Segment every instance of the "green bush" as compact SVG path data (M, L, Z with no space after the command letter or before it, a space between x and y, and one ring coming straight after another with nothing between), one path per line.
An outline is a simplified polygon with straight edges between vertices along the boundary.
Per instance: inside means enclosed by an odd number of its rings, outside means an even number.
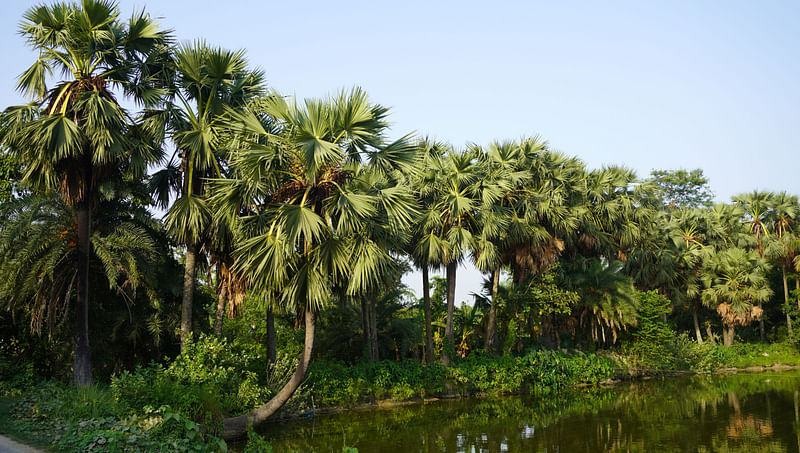
M220 439L203 433L198 424L182 415L174 412L169 407L165 406L158 409L147 408L143 415L120 420L111 417L93 418L68 425L69 426L53 445L59 451L133 452L144 451L173 452L227 452L227 445Z
M594 354L579 354L573 356L566 362L569 369L569 373L572 378L572 383L582 383L589 384L598 383L613 378L616 372L616 366L613 360L607 357Z
M136 413L126 403L117 401L110 387L99 385L87 388L76 388L53 382L44 382L24 391L12 404L8 429L13 432L22 433L24 437L38 439L54 451L136 452L141 451L214 452L228 450L223 441L201 430L200 425L166 406L156 409L146 407Z
M139 413L146 407L151 406L155 407L168 406L196 421L211 425L218 423L222 417L219 398L227 395L216 393L213 384L206 383L198 384L177 380L173 377L159 365L152 365L145 368L139 367L132 373L126 371L116 376L112 377L111 388L114 400L118 403L129 408L129 414Z
M182 353L166 368L157 364L138 368L133 372L124 372L111 378L111 386L116 400L128 406L135 412L148 405L157 407L167 405L205 425L214 425L226 414L245 412L269 400L274 393L267 380L267 360L251 348L236 342L230 343L212 336L201 335L197 340L187 342Z
M719 346L723 350L724 358L724 366L742 368L754 366L772 366L778 364L793 366L800 366L800 352L796 343L790 342L779 342L781 343L763 344L755 344L739 343L727 348Z
M252 429L248 429L248 439L244 449L243 449L242 453L272 453L273 449L268 441L258 434Z
M713 345L708 343L700 344L690 338L684 333L674 338L669 344L668 353L672 358L673 368L677 370L686 370L698 372L711 372L725 365L727 352L726 348Z
M338 361L321 361L312 363L307 382L316 403L325 406L347 406L389 398L400 400L437 396L454 392L464 396L481 393L500 394L527 392L544 395L556 392L575 383L593 383L609 379L614 374L614 364L611 359L594 355L568 355L553 351L534 351L522 357L492 356L477 352L447 368L438 363L426 365L410 360L400 362L384 361L373 363L363 363L350 366Z
M663 321L663 316L670 312L670 300L655 291L639 292L640 306L637 316L637 327L632 331L633 343L623 348L623 354L631 360L635 367L644 370L669 370L675 368L674 360L669 350L675 336L674 332L667 323Z
M353 368L346 366L343 362L333 361L320 361L312 362L307 379L307 384L315 398L315 403L325 406L352 405L358 402L367 389L365 376L357 376Z

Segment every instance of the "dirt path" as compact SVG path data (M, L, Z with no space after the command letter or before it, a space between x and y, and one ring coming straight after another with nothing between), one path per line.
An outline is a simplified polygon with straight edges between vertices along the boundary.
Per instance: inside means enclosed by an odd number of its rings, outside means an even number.
M42 451L34 448L17 442L10 439L4 436L0 435L0 453L45 453Z

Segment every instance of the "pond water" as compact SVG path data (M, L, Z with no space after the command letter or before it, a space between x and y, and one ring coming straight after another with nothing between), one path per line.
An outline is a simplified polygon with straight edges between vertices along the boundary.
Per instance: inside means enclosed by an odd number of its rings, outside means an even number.
M382 409L357 410L266 426L260 432L271 441L275 452L295 450L301 452L341 452L344 445L357 447L360 453L389 452L546 452L550 453L595 452L800 452L800 372L675 377L624 384L608 388L573 390L545 398L525 396L493 397L443 401Z

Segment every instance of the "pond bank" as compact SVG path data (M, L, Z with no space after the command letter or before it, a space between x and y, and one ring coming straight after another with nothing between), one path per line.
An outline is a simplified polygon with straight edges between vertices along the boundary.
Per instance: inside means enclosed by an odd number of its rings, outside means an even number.
M360 453L380 452L387 453L426 451L583 451L591 453L613 451L709 451L764 452L797 451L795 427L800 425L796 412L800 407L800 373L793 371L753 373L739 372L688 375L659 379L628 381L619 385L573 389L544 399L527 395L441 400L427 404L403 405L387 410L366 409L358 412L345 412L318 417L308 421L300 420L265 427L259 431L275 451L326 452L339 453L342 444L356 447Z
M541 350L534 350L522 356L497 356L475 353L447 368L437 363L426 365L411 360L348 364L331 361L314 361L306 381L278 421L287 422L312 418L317 415L386 409L387 413L468 400L491 401L498 395L518 395L543 405L554 404L568 394L601 392L627 381L647 381L655 377L714 371L718 374L752 373L756 371L791 370L800 367L800 353L790 344L748 345L725 349L708 345L690 345L693 349L668 364L645 360L628 350L602 354ZM269 390L257 381L255 372L248 371L249 378L238 383L233 366L215 367L196 361L186 361L182 369L177 361L167 369L162 366L143 367L114 378L110 385L102 384L86 389L77 389L66 384L25 380L0 382L0 396L8 399L0 405L0 431L22 440L32 439L54 451L182 451L221 451L220 442L214 435L216 425L222 417L243 412L269 397ZM681 372L667 367L683 363L691 371Z
M531 392L521 391L504 392L450 393L422 398L418 397L400 400L391 398L359 403L351 406L341 406L315 407L309 411L277 417L267 423L276 424L318 416L340 414L352 411L369 411L379 409L388 409L441 402L442 401L476 398L480 399L501 396L514 396L531 395ZM744 373L784 372L800 370L800 365L775 364L768 366L725 367L710 371L677 370L661 371L657 373L619 374L607 379L593 383L583 382L575 383L569 387L577 389L583 389L601 387L612 387L639 381L648 381L659 378L669 378L698 375L724 375Z

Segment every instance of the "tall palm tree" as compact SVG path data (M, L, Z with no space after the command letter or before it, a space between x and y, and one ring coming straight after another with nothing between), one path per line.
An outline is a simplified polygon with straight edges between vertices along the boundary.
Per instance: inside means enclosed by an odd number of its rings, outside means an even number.
M586 173L580 161L549 150L546 143L537 137L521 140L520 147L522 156L515 166L517 170L528 173L524 186L518 188L518 198L511 207L507 238L502 254L503 262L510 265L514 284L522 284L530 274L539 273L554 264L565 249L565 240L576 231L586 213L584 194L586 186Z
M642 240L648 226L652 224L655 212L650 206L639 204L639 197L633 187L637 180L634 172L623 167L606 167L589 172L586 178L586 214L583 218L579 229L581 233L579 237L572 236L578 249L586 256L603 257L609 260L627 260L627 256Z
M785 305L788 311L789 305L789 291L787 277L787 271L793 268L794 258L800 254L800 241L793 230L798 214L800 214L797 196L790 195L785 192L774 194L771 200L771 207L770 226L774 234L765 247L765 255L780 266L781 270ZM786 317L788 335L792 335L792 323L790 314L787 310Z
M502 253L509 241L509 229L512 219L513 207L525 193L531 175L519 167L525 156L519 142L514 141L492 142L486 150L476 147L476 151L481 157L481 181L478 191L482 201L479 216L480 233L476 238L474 255L476 267L482 271L490 274L491 288L484 347L484 351L494 351L497 345L496 330L499 283L502 264Z
M705 246L706 237L703 226L708 224L705 210L696 209L686 210L672 210L667 235L672 241L673 250L676 258L671 281L666 286L668 295L673 303L678 304L685 302L691 306L695 335L698 343L702 344L703 340L698 319L699 299L701 288L699 276L701 272L704 257L713 250Z
M34 99L31 104L7 109L3 116L0 137L5 147L17 156L25 168L22 182L35 192L58 191L65 202L75 209L77 222L76 341L74 360L74 380L76 385L90 385L93 380L89 349L88 326L89 293L88 288L89 261L91 254L91 216L97 193L103 184L119 177L120 172L144 173L148 164L159 157L159 149L151 146L131 117L117 102L118 95L126 96L146 107L157 104L163 94L164 75L161 64L171 40L169 32L162 30L144 11L133 14L127 22L121 21L116 3L102 0L83 0L79 3L59 3L31 8L24 15L20 27L21 34L38 54L37 60L19 77L17 88ZM49 87L47 77L55 72L65 77Z
M422 274L424 323L424 357L426 363L433 363L435 359L432 324L431 290L429 273L432 267L437 267L441 262L444 252L445 245L437 233L435 226L438 221L436 212L430 209L423 209L423 215L415 217L407 249L407 254ZM420 171L415 172L411 182L418 205L422 207L431 205L434 200L438 163L448 148L446 144L426 138L418 142L419 152L422 160Z
M429 200L422 208L421 242L416 246L420 251L439 256L436 263L445 267L447 284L447 311L445 333L445 345L441 359L445 365L449 365L454 354L454 332L453 317L455 306L455 295L457 268L459 264L474 247L474 235L478 230L477 215L481 201L478 195L478 183L481 177L477 153L471 149L461 153L449 148L441 157L427 160L433 176L433 183L430 187Z
M237 115L244 130L255 137L268 137L268 145L252 142L252 147L237 152L229 162L234 178L213 181L211 201L216 215L233 219L241 216L236 250L237 268L255 291L275 291L282 305L302 313L305 320L305 346L295 374L271 401L249 413L223 420L223 438L239 437L250 425L258 425L280 408L302 382L311 357L317 313L328 303L332 291L340 288L350 295L366 294L378 283L380 275L396 261L388 251L404 241L397 238L410 227L415 210L412 192L398 182L400 172L410 171L418 164L417 151L409 136L390 143L386 138L388 109L370 103L362 90L355 89L326 100L307 100L303 106L273 94L265 103L265 111L279 122L282 129L278 135L268 133L254 115Z
M387 294L392 287L397 287L403 274L407 269L406 264L399 259L392 259L387 265L375 270L371 278L372 282L370 291L362 291L359 297L362 301L362 315L367 322L368 358L372 362L379 360L379 347L378 340L379 299ZM361 240L383 245L384 251L395 257L400 257L407 249L411 234L411 228L388 230L382 225L367 221L359 232ZM386 190L398 186L406 186L414 176L408 170L402 172L394 170L388 175L377 172L365 172L358 178L351 181L351 190L360 193L375 193L380 190ZM417 206L415 199L409 199L413 207ZM408 190L407 196L413 194L413 190ZM408 220L413 223L413 218Z
M169 96L161 106L148 112L148 126L172 138L176 149L165 168L153 175L151 182L161 208L169 206L170 193L177 193L177 197L167 211L166 226L169 233L186 246L181 326L181 348L192 332L193 296L197 264L204 249L214 249L212 255L221 286L216 290L222 306L229 293L236 285L235 278L228 270L230 266L229 245L223 243L228 234L210 234L213 221L206 203L206 178L224 178L228 151L235 142L229 130L231 114L236 108L242 108L263 92L263 72L248 68L244 50L234 51L212 47L200 40L177 48L170 68L175 74L175 84L171 88ZM216 244L210 244L209 237L216 238ZM215 229L219 233L222 226L216 224Z
M761 258L764 258L766 253L766 245L770 238L770 230L771 218L774 214L772 208L774 194L763 191L752 191L754 192L738 195L733 197L733 201L741 208L744 213L744 221L749 231L752 235L755 241L755 250ZM766 336L764 315L759 317L760 336L762 342L766 342Z
M745 326L758 319L762 316L761 303L769 298L772 294L765 275L768 263L755 252L735 247L717 252L710 256L703 270L702 279L703 283L702 300L708 306L715 308L720 315L723 323L727 328L724 337L724 346L731 346L734 340L735 326Z

